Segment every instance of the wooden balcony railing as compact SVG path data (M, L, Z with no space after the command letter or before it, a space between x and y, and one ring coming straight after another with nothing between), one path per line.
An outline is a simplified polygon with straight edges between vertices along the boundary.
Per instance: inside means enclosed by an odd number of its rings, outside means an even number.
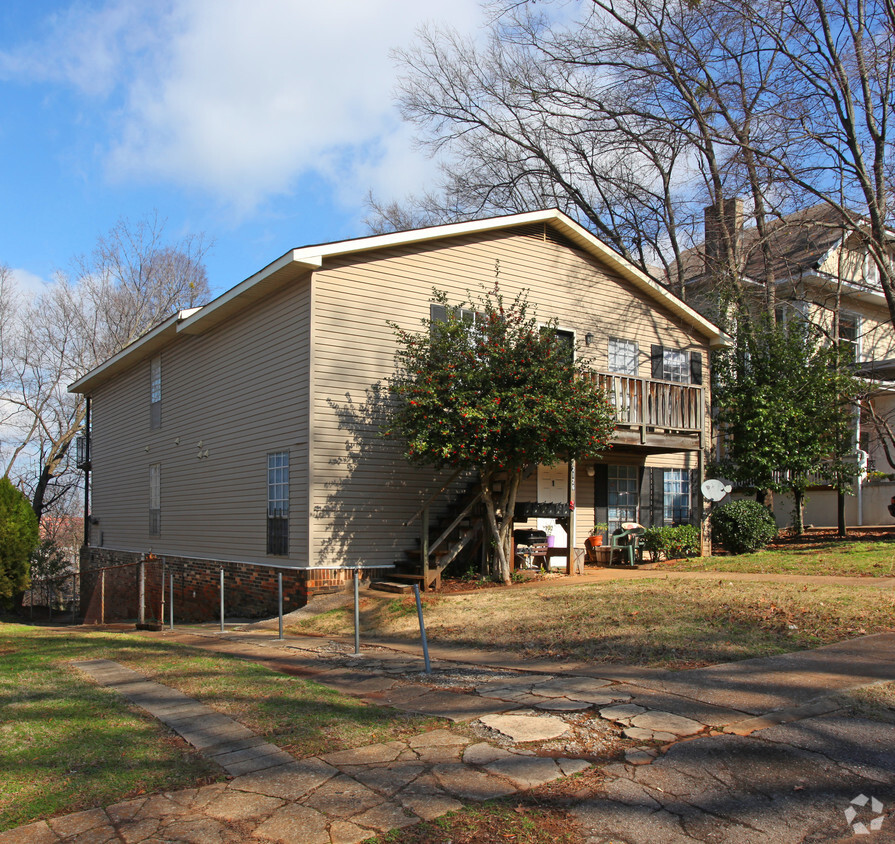
M601 373L595 373L593 377L596 383L605 390L610 402L615 409L617 424L685 433L697 433L702 435L704 423L704 392L702 387L630 376Z

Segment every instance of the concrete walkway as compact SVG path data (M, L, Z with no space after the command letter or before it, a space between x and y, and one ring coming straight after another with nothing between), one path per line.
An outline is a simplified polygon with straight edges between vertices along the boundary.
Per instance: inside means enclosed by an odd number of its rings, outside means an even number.
M280 642L268 631L220 633L201 629L149 635L260 662L278 670L302 675L376 703L473 724L490 741L477 741L443 729L410 739L297 761L226 717L110 661L91 661L78 666L154 714L235 776L233 782L145 798L0 833L0 843L189 841L222 844L253 839L328 844L355 842L378 832L436 817L467 802L521 791L589 767L582 759L535 756L539 741L566 734L581 715L595 729L612 729L629 741L624 760L605 766L605 791L574 809L591 842L730 842L847 840L865 820L873 842L895 839L895 724L844 717L836 693L895 677L895 634L880 634L809 651L678 672L609 666L526 662L511 655L433 647L433 674L426 676L412 645L373 648L367 641L363 656L353 657L345 644L312 637L292 637Z
M404 741L396 741L297 760L228 717L188 697L109 660L87 660L72 664L100 684L116 691L161 720L194 747L236 777L231 782L141 798L25 826L0 834L0 844L87 844L185 842L197 844L236 844L247 840L280 841L290 844L354 844L377 834L440 816L469 802L507 796L589 768L591 764L577 759L540 757L528 750L508 750L444 730L428 731ZM565 732L566 725L560 722L557 732ZM498 710L508 708L496 700ZM489 707L479 706L477 715Z

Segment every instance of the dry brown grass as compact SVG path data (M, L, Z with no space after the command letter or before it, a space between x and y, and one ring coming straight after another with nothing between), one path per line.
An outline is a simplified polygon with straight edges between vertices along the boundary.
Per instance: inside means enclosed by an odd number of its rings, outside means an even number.
M429 640L494 650L504 648L536 658L556 657L670 667L690 667L803 649L871 633L895 631L895 595L887 591L850 587L725 581L722 576L716 581L662 578L594 584L484 590L460 596L430 596L425 599L425 617ZM404 597L391 600L366 598L362 605L362 630L370 634L414 640L419 637L413 598ZM334 610L291 626L291 631L349 635L353 631L351 608Z

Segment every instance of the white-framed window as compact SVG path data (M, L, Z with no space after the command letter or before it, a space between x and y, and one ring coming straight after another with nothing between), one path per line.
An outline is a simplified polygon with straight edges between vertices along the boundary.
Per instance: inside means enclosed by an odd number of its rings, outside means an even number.
M289 550L288 545L289 501L290 494L289 479L289 451L267 453L267 553L273 555L287 555Z
M151 429L156 429L160 427L161 423L162 376L161 355L153 357L150 361L150 425Z
M610 534L616 530L625 522L636 522L639 492L638 487L639 468L636 466L608 465L608 502L607 519Z
M685 384L689 383L690 377L689 358L686 351L663 347L662 370L662 380Z
M608 345L608 372L637 377L638 373L639 357L639 348L637 342L618 338L609 338Z
M862 319L859 314L840 310L838 325L838 339L840 346L850 357L855 362L861 362L861 325Z
M685 469L665 469L663 480L663 520L666 525L689 524L691 511L690 502L690 471Z
M569 361L573 362L575 358L575 331L568 329L557 328L554 329L556 342L560 348L567 352ZM541 331L545 330L547 326L541 326Z
M160 517L161 513L160 498L160 463L149 465L149 535L160 535Z
M862 276L864 283L870 286L879 287L879 269L873 255L869 251L864 255Z
M482 324L486 318L486 314L472 309L459 307L452 307L453 316L458 320L473 326L469 333L469 341L474 349L481 333L481 329L477 329L476 326ZM448 308L442 304L430 303L430 320L433 322L448 322Z
M810 307L808 302L788 300L776 304L776 317L778 326L783 327L788 334L792 331L797 329L802 332L807 332L810 324L809 319Z

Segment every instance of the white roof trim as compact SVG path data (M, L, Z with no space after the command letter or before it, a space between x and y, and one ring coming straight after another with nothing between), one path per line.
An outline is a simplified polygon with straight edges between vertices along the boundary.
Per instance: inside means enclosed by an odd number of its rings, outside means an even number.
M80 391L84 384L114 367L123 360L168 334L173 336L176 325L194 315L202 309L197 307L180 311L167 319L136 340L70 385L67 391L75 393Z
M637 287L657 300L708 336L713 347L727 345L727 339L717 327L649 277L630 262L608 247L586 229L558 209L536 211L372 236L294 249L232 289L202 309L200 313L178 326L178 331L201 332L196 326L220 307L227 304L272 274L292 263L312 269L320 268L325 259L355 253L423 243L429 241L498 230L532 223L549 222L586 250L614 269Z
M639 289L707 336L712 347L729 346L730 340L721 330L617 253L564 213L556 208L358 238L293 249L200 309L182 311L84 376L69 387L71 392L81 392L86 384L168 332L202 333L206 319L214 326L217 312L272 276L290 266L308 270L320 269L326 259L350 254L411 245L460 236L494 231L534 223L549 223L588 253L598 258Z
M177 327L177 331L190 331L199 321L208 317L237 298L248 290L274 273L292 264L298 265L311 270L321 268L323 257L317 249L317 254L298 254L299 252L306 253L307 249L301 250L291 250L269 265L215 299L203 308L199 309L200 313L185 320Z

